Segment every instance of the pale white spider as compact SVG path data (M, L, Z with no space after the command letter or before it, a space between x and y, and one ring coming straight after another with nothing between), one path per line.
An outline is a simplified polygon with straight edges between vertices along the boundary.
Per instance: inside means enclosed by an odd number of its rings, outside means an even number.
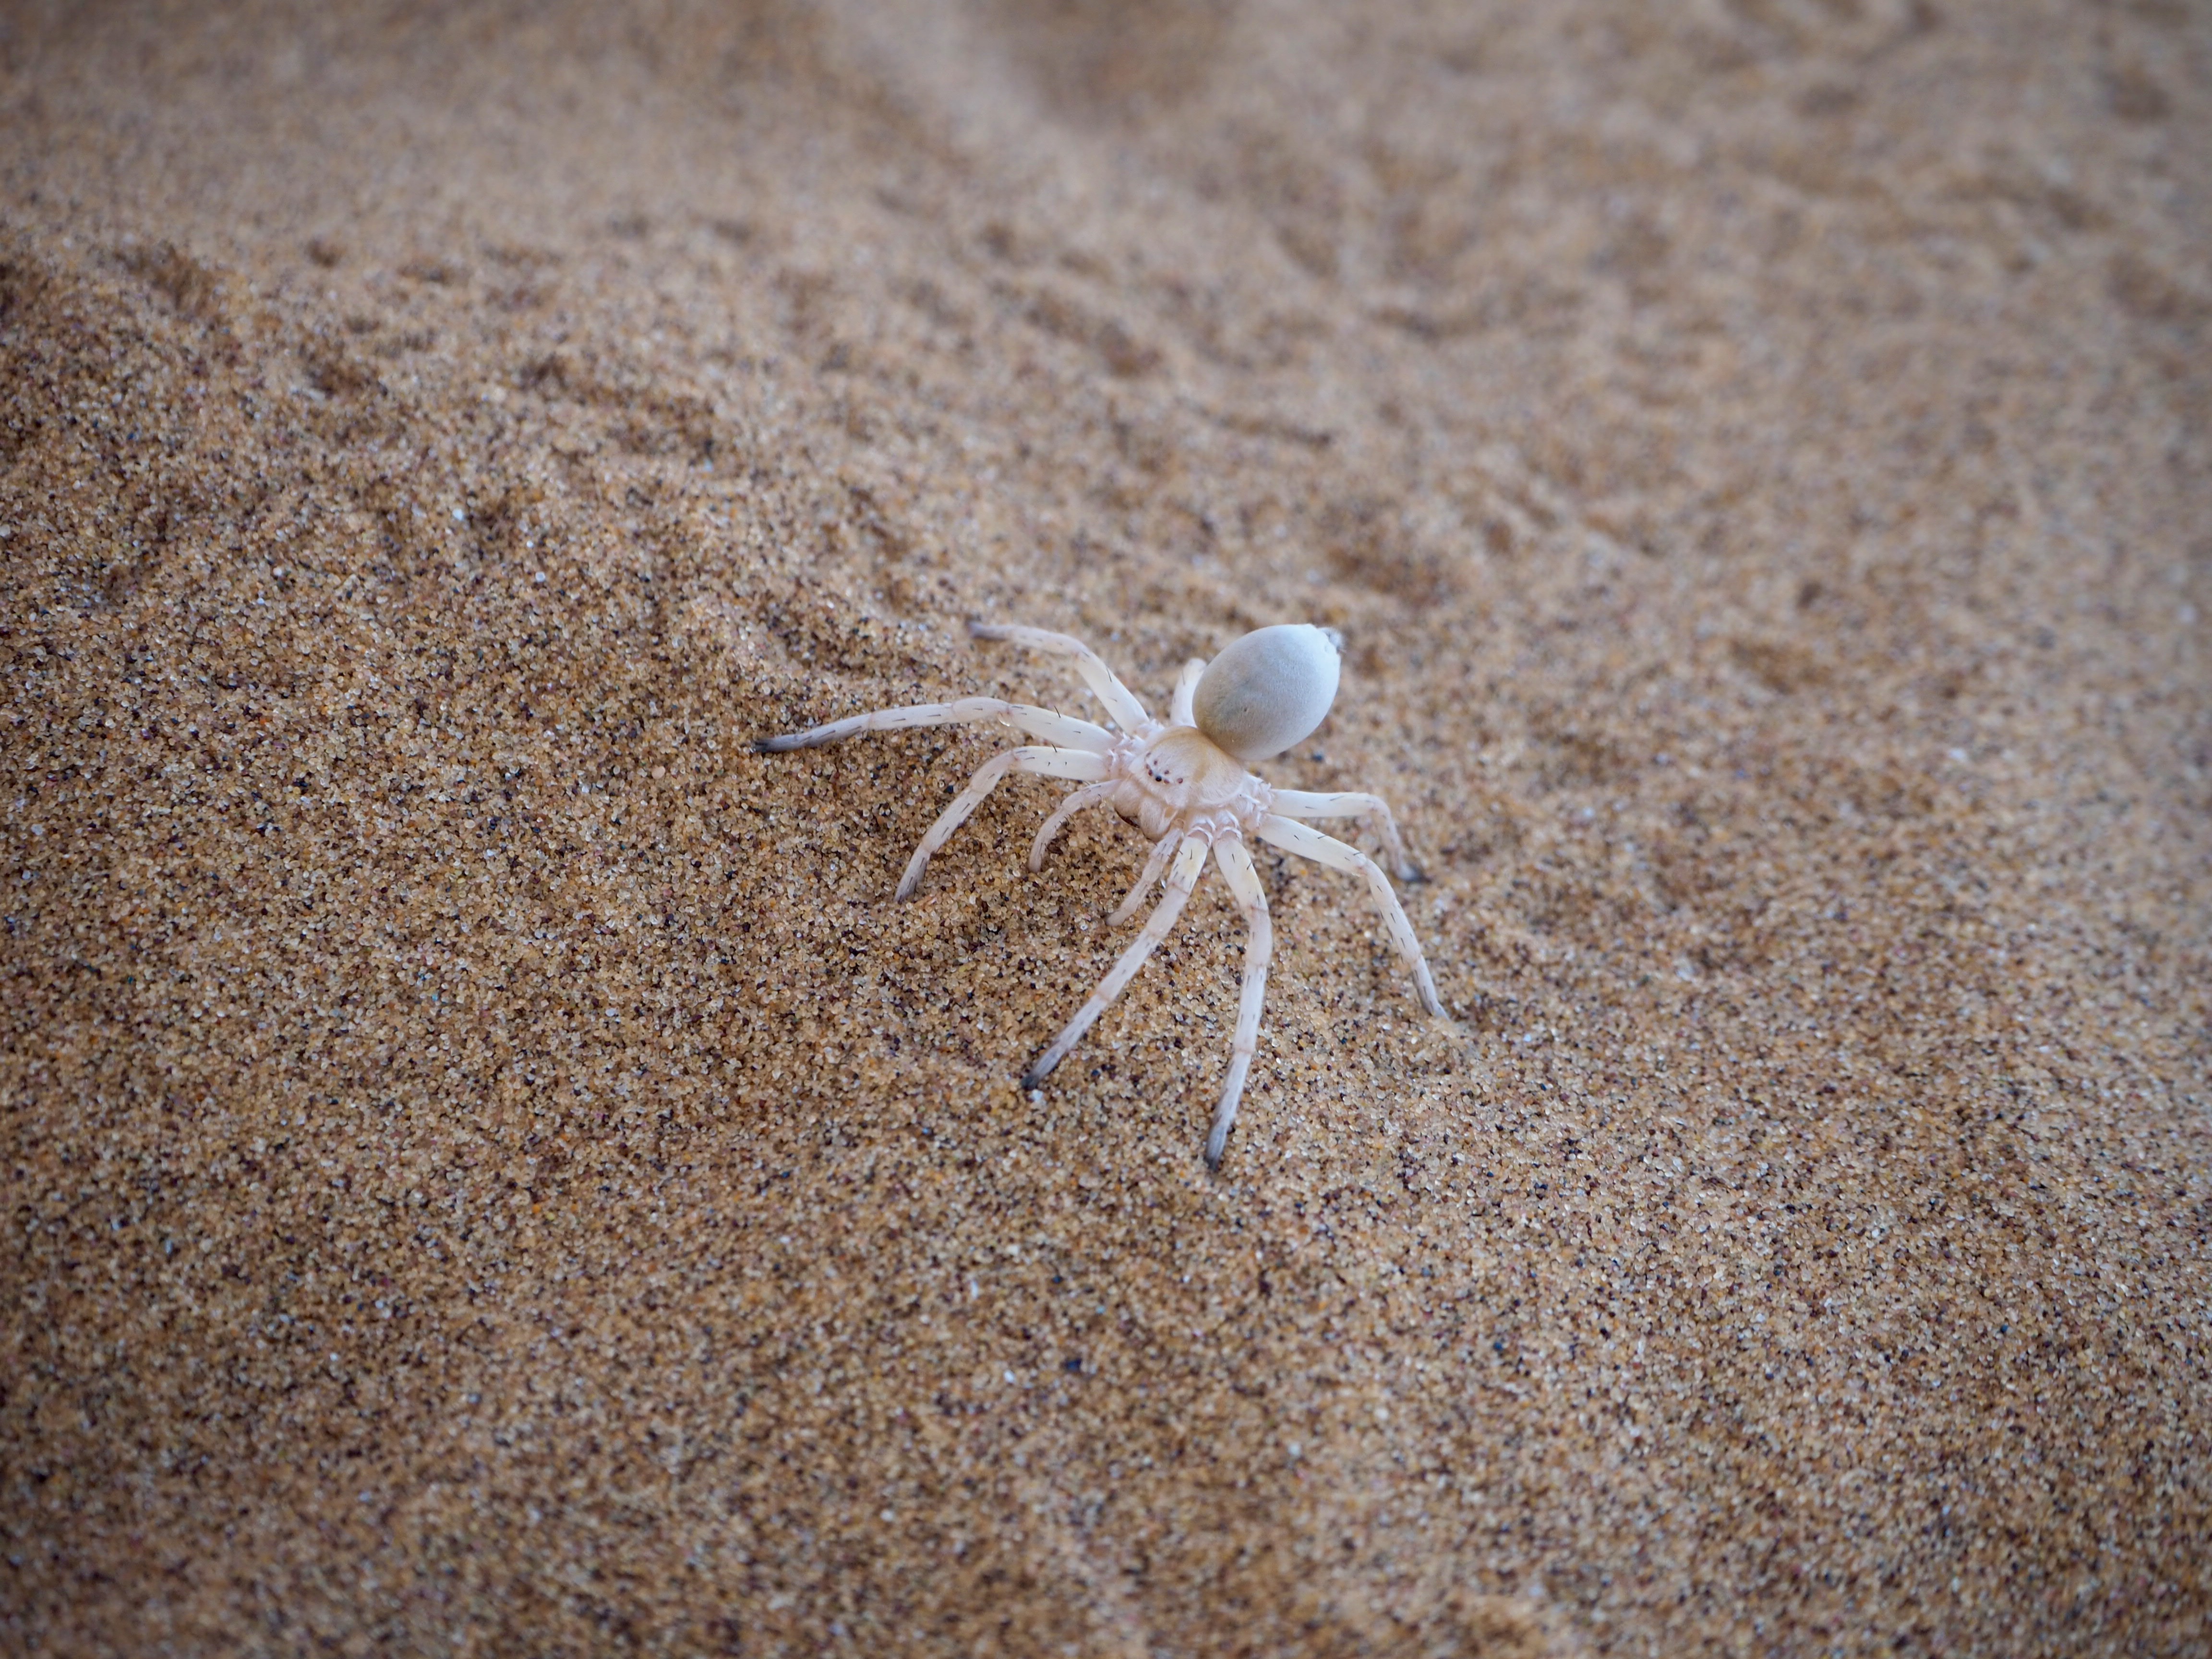
M1300 623L1266 627L1241 637L1208 664L1193 659L1180 672L1167 723L1156 720L1097 654L1073 637L1036 629L976 623L970 634L1069 658L1120 732L1036 707L988 697L885 709L755 743L757 752L778 752L830 743L854 734L963 723L1001 723L1045 742L1001 752L985 763L920 842L896 890L902 900L914 893L928 860L1009 772L1034 773L1079 783L1042 824L1030 850L1030 868L1041 871L1048 846L1074 811L1106 803L1155 842L1139 876L1109 921L1116 926L1130 919L1164 866L1168 872L1161 902L1099 987L1022 1079L1024 1090L1037 1087L1121 992L1175 924L1200 878L1209 847L1249 929L1229 1073L1205 1152L1208 1167L1218 1167L1255 1048L1273 938L1267 897L1243 838L1249 833L1285 850L1363 878L1429 1013L1443 1012L1413 927L1384 873L1367 855L1298 820L1373 817L1401 880L1413 878L1388 805L1373 794L1278 790L1247 769L1247 763L1277 756L1315 731L1331 708L1340 680L1340 642L1334 632Z

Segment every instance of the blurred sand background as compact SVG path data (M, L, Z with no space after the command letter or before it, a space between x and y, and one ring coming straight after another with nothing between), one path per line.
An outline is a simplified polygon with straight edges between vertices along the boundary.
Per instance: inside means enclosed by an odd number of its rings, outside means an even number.
M0 909L6 923L0 1067L0 1649L34 1653L2188 1654L2212 1644L2207 618L2212 568L2212 9L2177 1L1703 0L1677 7L1163 0L421 4L0 7ZM1058 787L1017 780L892 903L909 846L1001 735L943 730L757 757L750 738L877 706L983 690L1083 708L1073 676L964 635L970 617L1076 631L1157 700L1181 661L1275 619L1332 623L1351 641L1337 712L1273 781L1386 793L1428 876L1407 898L1458 1030L1431 1027L1351 882L1267 855L1278 951L1255 1081L1220 1176L1198 1158L1232 1026L1242 926L1218 884L1037 1099L1014 1082L1118 948L1103 922L1143 849L1109 814L1079 821L1040 878L1023 856Z

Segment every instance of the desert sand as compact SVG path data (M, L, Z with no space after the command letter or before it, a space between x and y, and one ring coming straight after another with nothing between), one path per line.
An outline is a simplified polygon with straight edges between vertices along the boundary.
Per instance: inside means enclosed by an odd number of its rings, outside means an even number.
M0 9L0 1647L12 1652L891 1655L2174 1654L2212 1647L2211 1029L2212 12L2174 0L1704 0L1686 7L1060 0L210 3ZM1323 623L1349 642L1335 712L1268 778L1386 795L1426 877L1402 889L1451 1018L1430 1022L1354 881L1263 853L1277 947L1253 1086L1218 1175L1200 1159L1233 1026L1243 929L1218 881L1066 1065L1032 1096L1017 1080L1120 949L1105 921L1146 848L1110 812L1081 817L1037 876L1026 849L1062 785L1010 781L895 903L908 850L1005 732L938 729L763 757L755 738L876 707L987 692L1095 714L1065 666L968 638L972 618L1073 631L1157 704L1181 665L1266 622Z

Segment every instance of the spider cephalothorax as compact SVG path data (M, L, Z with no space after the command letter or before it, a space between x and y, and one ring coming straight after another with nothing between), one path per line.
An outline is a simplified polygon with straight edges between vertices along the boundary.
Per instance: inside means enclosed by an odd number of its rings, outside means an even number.
M914 891L930 858L1010 771L1032 772L1080 783L1046 821L1031 848L1030 868L1039 870L1053 838L1077 810L1109 804L1155 843L1137 882L1109 920L1118 925L1132 916L1164 868L1167 878L1160 902L1097 989L1029 1070L1023 1086L1037 1087L1125 987L1176 921L1201 875L1209 848L1246 921L1249 936L1230 1069L1205 1152L1209 1166L1218 1166L1255 1048L1273 935L1265 893L1243 842L1247 835L1364 878L1429 1012L1443 1012L1418 942L1386 875L1367 855L1299 820L1372 816L1402 879L1412 877L1389 807L1373 794L1276 790L1247 769L1309 736L1329 711L1340 681L1339 641L1332 632L1298 623L1264 628L1241 637L1210 663L1188 662L1178 679L1166 723L1156 720L1091 649L1068 635L1015 626L971 624L972 635L1069 657L1120 731L1034 707L985 697L882 710L757 743L758 751L776 752L824 744L860 732L972 722L1000 722L1045 742L1001 752L981 767L916 847L896 890L902 899Z

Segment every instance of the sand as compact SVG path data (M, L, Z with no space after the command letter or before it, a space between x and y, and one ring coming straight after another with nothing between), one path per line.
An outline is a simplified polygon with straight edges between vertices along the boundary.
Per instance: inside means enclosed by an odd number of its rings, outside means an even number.
M2212 590L2212 12L2180 3L1273 4L1206 0L418 5L18 4L0 12L0 868L6 990L0 1020L0 1649L32 1653L2185 1654L2212 1646L2212 1330L2207 617ZM1086 710L1065 670L966 636L971 617L1074 631L1157 701L1185 658L1285 618L1340 628L1349 651L1336 711L1270 778L1387 795L1427 877L1405 896L1453 1021L1432 1025L1353 883L1267 854L1276 958L1252 1090L1218 1176L1198 1155L1228 1054L1243 927L1218 882L1073 1059L1032 1097L1016 1081L1118 950L1105 921L1145 849L1109 813L1080 819L1039 876L1024 854L1059 785L1009 782L896 904L908 849L1004 733L939 730L759 757L754 738L878 706L984 691Z

